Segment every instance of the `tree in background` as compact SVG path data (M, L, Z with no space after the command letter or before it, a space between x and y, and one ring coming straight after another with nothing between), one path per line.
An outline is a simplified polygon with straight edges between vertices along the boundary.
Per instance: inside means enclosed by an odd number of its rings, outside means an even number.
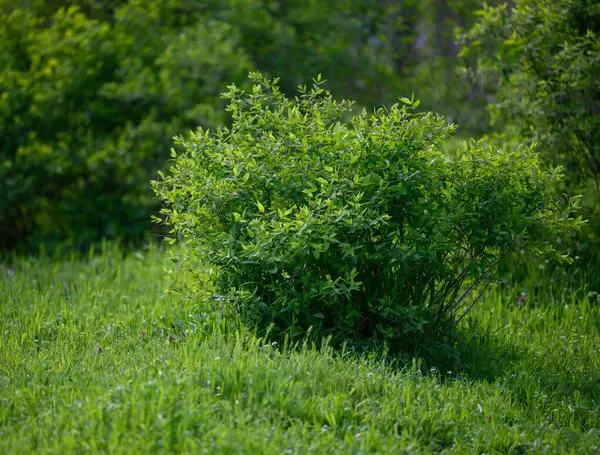
M588 240L581 247L589 249L592 242L597 244L600 225L600 103L600 3L592 0L520 0L509 10L507 3L496 7L485 6L478 14L479 19L473 28L462 36L463 56L470 65L470 74L486 79L488 87L495 87L489 107L492 120L501 132L499 139L503 141L524 141L538 143L538 149L549 163L564 165L568 173L569 191L587 193L584 202L587 212L586 216L592 219Z
M415 93L422 102L422 109L444 113L448 120L457 124L460 137L481 136L489 131L489 115L486 110L486 91L481 79L468 79L462 76L458 55L460 48L455 38L456 30L469 29L474 25L477 16L473 13L483 5L481 0L427 0L412 2L400 0L396 4L402 5L400 15L403 19L404 33L396 34L397 38L393 45L394 50L409 48L408 53L401 54L402 58L397 60L397 70L402 76L404 93ZM413 4L409 14L405 12L407 4ZM489 4L498 4L503 0L492 0Z
M0 18L0 190L0 247L7 248L22 242L35 243L73 238L81 245L103 237L137 238L147 229L154 204L148 182L167 159L172 134L201 124L214 127L226 119L217 110L222 79L242 80L252 65L239 46L239 35L227 24L179 11L174 2L128 2L118 6L109 19L90 18L78 7L60 8L47 17L42 10L5 7Z

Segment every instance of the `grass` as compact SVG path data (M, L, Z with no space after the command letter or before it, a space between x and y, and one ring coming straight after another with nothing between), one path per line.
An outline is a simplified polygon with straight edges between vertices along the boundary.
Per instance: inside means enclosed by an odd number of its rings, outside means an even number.
M464 327L463 341L447 352L448 358L436 368L425 368L417 362L404 364L373 353L336 352L326 346L275 346L244 331L230 332L210 328L191 300L164 292L166 258L155 246L126 256L109 246L100 254L54 261L47 259L17 259L11 269L0 266L0 453L109 453L113 454L158 453L343 453L499 453L600 453L600 303L572 292L568 301L528 302L520 308L498 290L491 292Z

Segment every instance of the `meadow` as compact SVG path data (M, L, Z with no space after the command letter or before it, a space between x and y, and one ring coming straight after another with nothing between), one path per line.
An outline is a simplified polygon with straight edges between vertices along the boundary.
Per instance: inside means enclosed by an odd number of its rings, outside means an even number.
M105 245L102 250L62 257L13 258L0 267L0 453L124 453L324 453L331 454L390 453L540 454L600 452L600 301L583 283L572 292L556 296L541 291L518 303L519 290L491 289L460 327L460 340L437 359L411 359L382 352L331 349L326 343L282 345L260 338L247 329L232 330L208 321L194 299L166 291L172 266L164 250L152 245L128 254L114 246ZM538 282L538 290L550 287Z
M596 0L452 1L216 0L70 0L0 0L0 454L600 454L600 77L600 5Z

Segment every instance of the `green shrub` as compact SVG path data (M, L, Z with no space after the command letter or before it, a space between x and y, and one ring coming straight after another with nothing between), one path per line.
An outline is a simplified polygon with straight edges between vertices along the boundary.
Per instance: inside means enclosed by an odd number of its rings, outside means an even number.
M275 82L253 73L254 88L249 95L232 85L226 95L233 118L232 128L220 128L213 134L201 128L188 139L179 139L186 152L176 158L169 174L153 184L163 202L165 219L174 226L173 233L187 242L185 257L189 264L208 262L217 269L215 311L235 312L264 328L273 322L275 331L298 335L312 327L320 334L333 336L335 340L380 338L405 342L429 334L464 315L473 303L467 296L492 279L499 259L517 249L526 248L542 253L554 252L549 242L556 234L581 224L566 215L575 208L575 201L564 203L550 200L547 188L561 177L558 170L542 171L530 149L496 151L474 142L450 154L440 149L454 128L435 114L414 115L409 111L419 103L403 98L405 105L349 118L351 102L337 102L316 82L311 90L301 87L294 102L284 98Z

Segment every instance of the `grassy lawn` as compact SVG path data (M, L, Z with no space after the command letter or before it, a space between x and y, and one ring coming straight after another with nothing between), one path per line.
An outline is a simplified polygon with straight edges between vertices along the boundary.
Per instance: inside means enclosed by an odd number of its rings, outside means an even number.
M443 370L382 359L381 354L357 354L307 346L279 347L244 332L231 333L208 329L193 302L175 294L166 294L165 256L153 247L125 257L110 246L101 254L61 260L17 260L12 269L0 268L0 453L269 453L466 453L600 453L600 303L590 302L584 293L565 302L528 302L520 308L496 290L475 309L463 342L448 351Z

